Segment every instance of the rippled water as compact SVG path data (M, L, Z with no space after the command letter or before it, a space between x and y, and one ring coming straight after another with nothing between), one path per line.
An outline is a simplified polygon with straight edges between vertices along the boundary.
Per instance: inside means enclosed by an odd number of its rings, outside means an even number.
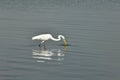
M119 70L120 64L120 35L120 1L118 0L61 0L0 0L0 80L119 80L120 78L119 73L120 75L120 68ZM70 46L60 46L64 43L61 40L60 42L48 41L46 44L46 49L38 47L39 41L32 41L31 37L43 33L51 33L55 37L60 34L65 35Z

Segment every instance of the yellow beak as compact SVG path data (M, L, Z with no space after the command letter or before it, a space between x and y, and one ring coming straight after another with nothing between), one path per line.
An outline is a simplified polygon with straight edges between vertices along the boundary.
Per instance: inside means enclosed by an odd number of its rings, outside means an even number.
M64 46L67 46L67 42L65 38L63 41L64 42Z

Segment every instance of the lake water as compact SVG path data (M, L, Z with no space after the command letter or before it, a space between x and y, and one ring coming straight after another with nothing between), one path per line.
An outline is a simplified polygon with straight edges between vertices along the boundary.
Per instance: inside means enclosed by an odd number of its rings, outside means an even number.
M120 78L120 20L120 0L0 0L0 80L119 80ZM33 41L30 39L34 36L43 33L51 33L56 39L57 35L61 34L65 36L70 46L60 46L64 43L61 41L57 42L51 41L46 42L46 49L38 47L39 41Z

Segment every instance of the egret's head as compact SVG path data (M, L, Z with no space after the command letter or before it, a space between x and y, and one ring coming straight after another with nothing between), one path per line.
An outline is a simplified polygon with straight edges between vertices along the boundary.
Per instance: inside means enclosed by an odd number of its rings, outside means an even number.
M60 36L63 40L64 44L64 46L67 46L67 41L63 35L59 35L59 38Z

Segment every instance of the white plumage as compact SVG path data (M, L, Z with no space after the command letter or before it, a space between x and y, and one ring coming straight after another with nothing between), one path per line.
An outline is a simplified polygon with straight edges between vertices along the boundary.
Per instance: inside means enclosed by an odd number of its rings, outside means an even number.
M54 41L60 41L62 38L64 42L64 46L68 45L67 44L67 42L64 36L62 35L58 35L58 38L57 39L55 38L50 34L43 34L39 35L32 37L32 40L41 40L42 41L41 44L50 39Z

